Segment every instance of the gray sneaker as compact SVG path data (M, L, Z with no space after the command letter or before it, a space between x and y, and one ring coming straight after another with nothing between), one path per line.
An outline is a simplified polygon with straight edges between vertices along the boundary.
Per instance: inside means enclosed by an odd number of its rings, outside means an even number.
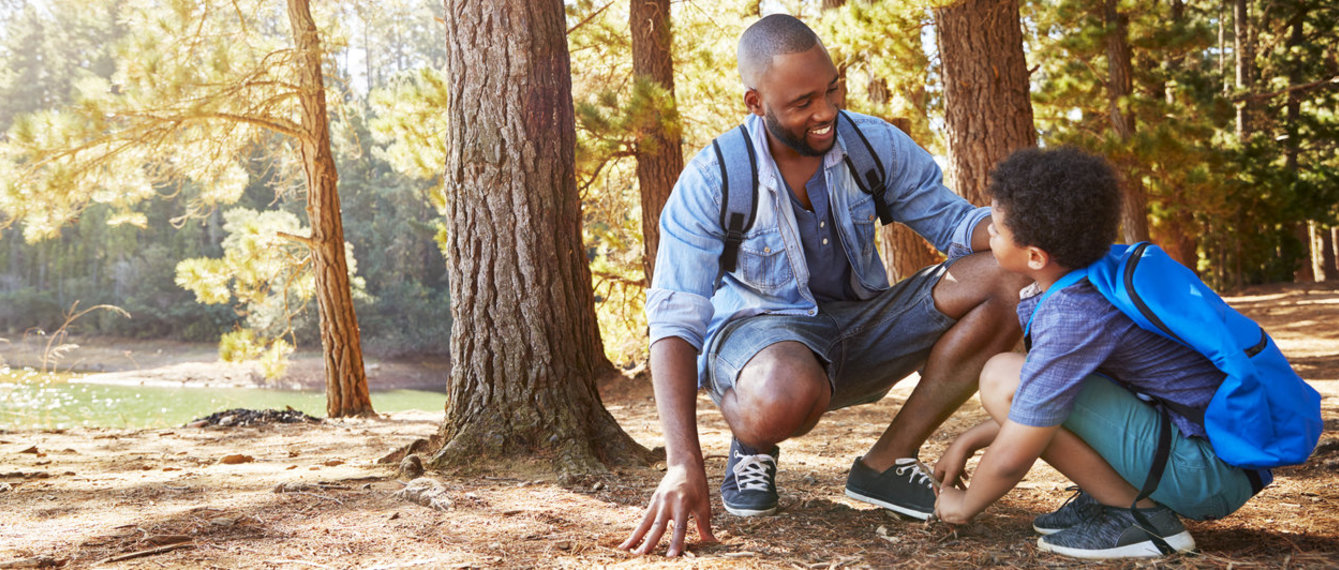
M1053 512L1041 515L1034 519L1033 528L1037 532L1046 536L1069 528L1098 515L1101 505L1086 492L1076 487L1071 487L1075 492L1060 508Z
M881 473L866 466L860 458L856 458L850 471L845 489L846 495L854 499L879 506L919 520L927 520L934 512L936 498L931 481L931 474L924 471L916 460L911 458L897 459L892 467Z
M1152 529L1142 528L1136 521L1132 512L1127 508L1099 505L1096 516L1067 529L1038 538L1039 550L1085 559L1149 558L1163 556L1153 541L1153 535L1160 537L1176 552L1189 552L1195 549L1194 540L1173 511L1161 505L1150 509L1139 509L1152 524Z

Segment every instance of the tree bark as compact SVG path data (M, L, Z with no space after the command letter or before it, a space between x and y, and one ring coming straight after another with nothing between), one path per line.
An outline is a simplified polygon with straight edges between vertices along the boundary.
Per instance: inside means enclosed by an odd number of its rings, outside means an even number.
M951 187L974 204L985 205L989 202L986 191L990 169L1016 149L1036 146L1036 133L1029 93L1028 71L1024 54L1018 0L965 0L935 9L944 86L946 125L949 139Z
M307 212L312 233L308 244L312 255L326 378L327 412L328 417L367 416L374 414L366 380L358 323L353 304L348 272L337 182L338 176L332 153L322 73L322 51L316 26L310 12L308 0L288 0L288 15L296 47L302 132L299 141L307 186Z
M677 111L670 118L676 128L667 128L664 121L657 121L651 132L645 133L634 143L637 163L636 169L641 199L645 278L648 285L652 280L659 237L658 221L660 214L683 167L680 131L677 127ZM672 39L669 0L631 0L630 23L634 78L638 81L649 81L667 90L673 105L674 91L673 65L671 55Z
M1198 274L1198 238L1200 231L1196 224L1193 210L1186 206L1191 201L1181 195L1186 191L1177 185L1171 191L1171 195L1164 197L1162 204L1168 211L1162 224L1149 227L1150 238L1164 248L1168 255ZM1170 16L1173 28L1179 32L1185 25L1185 0L1170 0ZM1178 53L1165 62L1166 77L1176 77L1181 71L1184 65L1184 56ZM1177 102L1179 85L1175 82L1165 82L1162 87L1163 95L1167 105L1174 106Z
M1310 238L1311 263L1314 282L1320 282L1333 281L1339 279L1339 271L1336 267L1336 246L1331 229L1323 226L1317 222L1313 221L1308 223Z
M1118 11L1118 0L1103 0L1103 19L1107 28L1106 45L1108 64L1108 79L1107 86L1109 118L1113 131L1122 142L1128 144L1134 136L1136 129L1136 120L1129 102L1133 95L1132 72L1132 54L1128 39L1128 16ZM1146 192L1132 164L1120 165L1123 173L1121 177L1122 201L1121 224L1123 240L1127 243L1149 240Z
M1255 78L1255 51L1253 29L1249 20L1248 0L1234 0L1233 5L1234 39L1235 69L1236 69L1235 84L1239 93L1248 93L1254 88ZM1247 98L1237 102L1236 115L1236 133L1239 141L1244 144L1253 132L1253 103Z
M605 471L607 465L644 463L647 451L627 436L603 407L596 387L596 374L605 361L595 317L591 277L580 233L581 207L575 179L575 127L562 0L500 0L492 2L445 1L448 54L446 67L450 84L445 178L453 326L446 416L440 431L443 444L430 461L435 468L483 468L503 470L544 457L557 472L570 475Z

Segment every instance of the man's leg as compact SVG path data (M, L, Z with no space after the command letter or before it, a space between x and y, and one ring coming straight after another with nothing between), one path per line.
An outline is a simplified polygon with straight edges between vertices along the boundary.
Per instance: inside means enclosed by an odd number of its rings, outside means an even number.
M896 459L916 457L920 447L938 427L976 391L979 376L987 360L998 353L1010 351L1022 336L1016 311L1020 290L1029 282L1026 278L1001 269L990 253L979 253L957 260L933 289L935 309L958 321L933 345L918 384L884 433L862 460L866 467L881 472L893 466Z
M755 449L767 449L788 438L805 434L814 427L827 408L831 395L831 386L826 372L812 351L800 342L789 341L773 344L765 348L750 360L741 371L733 389L726 391L720 400L721 411L735 438Z

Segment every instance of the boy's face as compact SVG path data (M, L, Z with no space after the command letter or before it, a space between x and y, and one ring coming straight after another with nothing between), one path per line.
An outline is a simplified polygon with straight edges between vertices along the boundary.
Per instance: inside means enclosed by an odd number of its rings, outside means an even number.
M1023 274L1027 274L1029 269L1028 261L1030 253L1028 249L1017 244L1012 233L1004 222L1008 214L998 206L998 202L992 200L991 208L991 222L988 227L991 251L1000 267L1012 272Z

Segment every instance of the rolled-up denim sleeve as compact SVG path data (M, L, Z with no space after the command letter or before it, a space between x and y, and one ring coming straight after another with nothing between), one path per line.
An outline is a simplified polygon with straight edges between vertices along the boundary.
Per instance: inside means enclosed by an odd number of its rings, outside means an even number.
M713 312L711 299L723 244L723 235L720 229L719 170L714 159L710 159L703 153L691 161L683 171L660 215L659 225L660 233L652 286L647 295L645 307L652 344L663 338L674 336L682 338L701 350Z
M971 245L972 234L981 221L990 215L990 208L976 207L944 185L942 171L931 155L898 129L888 126L891 143L892 170L889 174L888 197L896 220L905 224L951 258L973 253Z

